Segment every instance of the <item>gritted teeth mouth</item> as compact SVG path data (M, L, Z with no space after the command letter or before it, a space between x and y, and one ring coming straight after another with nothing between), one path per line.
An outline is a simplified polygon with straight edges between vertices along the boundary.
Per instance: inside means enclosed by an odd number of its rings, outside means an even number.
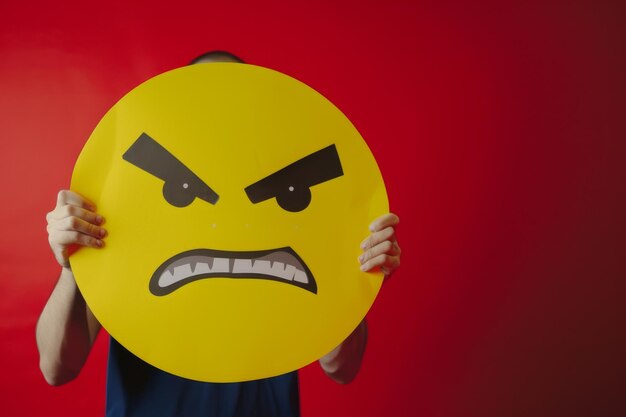
M300 257L289 247L279 248L279 249L259 251L226 251L207 249L197 249L184 252L177 255L164 262L154 273L149 284L150 291L155 295L160 296L168 294L189 283L197 280L214 277L227 278L252 278L272 280L294 285L316 294L317 286L312 274Z

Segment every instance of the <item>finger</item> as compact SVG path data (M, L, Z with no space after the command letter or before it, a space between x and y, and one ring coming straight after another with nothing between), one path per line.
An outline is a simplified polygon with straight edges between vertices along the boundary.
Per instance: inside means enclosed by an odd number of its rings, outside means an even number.
M388 274L398 268L400 261L399 257L395 256L391 256L386 254L381 254L367 261L361 265L360 269L365 272L370 271L376 268L384 269L387 274Z
M100 225L104 222L104 218L99 214L81 207L76 206L68 204L60 207L49 213L47 217L48 221L50 222L54 220L62 220L68 217L76 217L81 219L89 223Z
M81 233L77 231L69 230L59 231L50 236L51 245L56 244L64 246L67 246L75 244L77 245L84 246L99 248L104 246L104 241L100 239Z
M86 198L79 194L75 192L68 190L60 190L57 196L57 207L69 204L72 205L85 208L95 213L96 209L95 204Z
M388 213L379 217L372 222L369 226L369 230L372 232L376 232L388 227L392 227L399 224L399 217L392 213Z
M361 243L360 247L364 250L371 248L380 243L386 240L395 241L395 233L394 228L390 226L383 229L379 231L373 233Z
M386 254L392 256L399 256L401 253L400 249L396 242L393 242L389 240L386 240L365 251L359 256L359 260L361 264L373 258L382 254Z
M70 216L62 219L58 221L51 225L53 230L62 231L76 231L97 238L103 238L107 235L107 231L103 228L77 217Z
M398 265L397 265L393 267L388 267L384 266L380 267L380 271L383 272L385 280L389 278L390 276L394 274L394 272L398 269L399 265L399 262Z

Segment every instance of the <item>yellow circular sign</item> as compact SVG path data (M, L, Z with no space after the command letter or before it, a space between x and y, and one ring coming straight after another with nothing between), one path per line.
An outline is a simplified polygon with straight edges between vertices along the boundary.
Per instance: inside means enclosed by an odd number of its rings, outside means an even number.
M299 81L275 71L247 64L215 63L185 67L161 74L136 87L109 110L95 129L79 157L73 173L71 189L94 201L107 222L108 235L104 249L81 248L70 260L80 290L94 314L108 332L136 356L169 373L199 381L226 382L260 379L292 371L320 358L344 340L364 317L382 284L381 273L361 273L357 259L369 222L389 209L383 180L371 152L351 122L323 96Z

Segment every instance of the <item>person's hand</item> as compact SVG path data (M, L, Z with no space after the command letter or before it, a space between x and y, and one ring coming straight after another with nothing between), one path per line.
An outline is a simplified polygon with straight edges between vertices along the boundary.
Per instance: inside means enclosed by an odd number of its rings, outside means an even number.
M371 232L370 236L361 243L361 248L363 252L359 257L360 267L362 271L369 271L377 268L385 274L385 278L389 277L400 265L400 258L401 250L397 242L394 228L399 222L398 216L392 213L388 213L379 217L372 222L369 227Z
M46 217L49 244L58 263L65 268L69 268L69 256L80 246L99 248L104 245L103 239L107 233L105 229L101 227L104 221L103 217L96 213L95 205L77 193L67 190L61 190L58 194L56 206Z

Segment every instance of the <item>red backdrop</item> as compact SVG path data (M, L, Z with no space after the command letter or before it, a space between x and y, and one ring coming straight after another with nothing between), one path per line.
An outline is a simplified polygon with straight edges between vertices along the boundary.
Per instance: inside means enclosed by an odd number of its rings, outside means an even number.
M407 1L322 1L284 5L272 2L56 2L4 0L0 4L0 176L2 194L0 246L0 415L90 416L103 414L106 340L102 335L79 379L61 388L48 387L39 373L33 326L59 274L46 240L45 213L54 206L56 191L68 187L73 163L95 124L115 101L143 80L184 63L208 49L229 49L250 62L283 71L311 85L338 105L358 127L377 157L388 186L392 208L402 219L398 234L404 252L402 270L384 287L370 314L370 343L358 380L347 386L334 385L315 364L300 372L303 416L625 416L623 334L618 334L617 320L625 311L618 304L618 283L625 275L625 147L626 71L624 7L617 2L573 2L430 4Z

